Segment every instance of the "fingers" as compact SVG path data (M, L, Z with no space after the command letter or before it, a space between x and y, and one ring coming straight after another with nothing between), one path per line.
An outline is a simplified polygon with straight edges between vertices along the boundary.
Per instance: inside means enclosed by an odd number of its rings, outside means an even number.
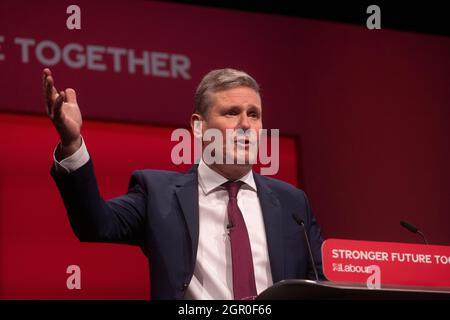
M52 86L53 84L53 80L51 72L48 68L45 68L43 71L43 76L42 80L43 82L43 87L44 97L47 98L47 92L49 89L49 83L50 81Z
M58 92L54 85L54 80L51 73L50 69L46 68L43 71L43 88L47 106L47 113L56 125L61 125L64 121L65 115L63 111L62 112L62 107L65 102L70 103L77 104L76 94L75 89L69 88L64 91Z
M70 88L69 88L65 90L65 101L69 103L73 103L76 104L77 102L76 97L76 93L74 89Z
M42 82L43 94L44 96L47 109L47 113L49 114L50 104L50 96L48 92L49 90L49 86L47 78L48 75L47 75L44 70L43 75Z
M44 78L47 76L51 76L52 74L51 70L48 68L44 68L43 71Z
M43 70L42 78L43 84L44 89L46 85L45 82L47 77L52 75L51 74L51 73L50 69L46 68L44 69Z
M57 122L61 119L62 106L65 100L65 95L64 91L61 91L57 97L51 109L51 113L50 116L52 119L53 120Z
M54 102L54 99L56 99L57 91L55 87L54 86L54 81L52 77L50 76L46 78L45 87L45 92L46 98L48 102Z
M46 68L43 72L43 90L47 108L47 114L52 114L52 110L51 110L58 96L57 91L54 85L54 81L50 70Z

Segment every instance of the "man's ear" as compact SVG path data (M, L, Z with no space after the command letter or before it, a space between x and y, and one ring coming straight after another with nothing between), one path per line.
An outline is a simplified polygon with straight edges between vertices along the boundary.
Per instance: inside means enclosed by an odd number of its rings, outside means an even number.
M204 120L203 116L197 113L193 113L191 116L190 123L192 131L194 135L194 137L199 138L201 137L203 133L202 129Z

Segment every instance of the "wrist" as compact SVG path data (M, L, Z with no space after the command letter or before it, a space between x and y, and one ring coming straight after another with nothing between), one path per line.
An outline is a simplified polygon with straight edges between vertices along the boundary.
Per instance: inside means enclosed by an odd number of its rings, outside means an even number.
M80 135L75 141L67 142L61 140L60 145L60 153L63 159L70 156L76 152L81 146L82 144L82 139Z

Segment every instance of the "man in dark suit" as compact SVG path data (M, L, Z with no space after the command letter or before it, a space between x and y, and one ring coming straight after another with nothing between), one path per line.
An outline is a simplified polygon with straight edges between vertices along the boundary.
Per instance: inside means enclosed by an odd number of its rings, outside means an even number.
M140 246L148 258L152 278L151 296L155 299L250 299L274 283L284 279L312 278L313 270L302 228L297 222L302 220L307 231L317 269L321 272L321 237L320 230L304 192L286 183L252 172L252 143L256 142L249 136L233 136L233 148L216 151L214 156L223 159L230 154L233 161L205 161L205 154L189 173L152 170L135 171L131 177L127 194L107 201L101 197L95 177L93 164L81 135L82 118L73 88L58 92L54 85L54 79L49 69L44 69L43 82L48 114L61 138L56 149L51 173L63 198L72 228L80 241L124 243ZM258 83L245 72L232 69L213 70L204 77L195 94L191 126L200 137L212 128L224 135L227 130L259 131L262 127L262 109ZM237 161L237 147L244 151L245 162ZM199 134L196 123L203 123Z

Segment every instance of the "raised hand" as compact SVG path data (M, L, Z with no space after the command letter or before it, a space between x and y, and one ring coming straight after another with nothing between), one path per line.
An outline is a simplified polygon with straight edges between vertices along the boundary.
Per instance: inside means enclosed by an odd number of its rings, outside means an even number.
M82 117L76 98L76 93L74 89L68 88L66 90L58 92L54 84L54 79L50 70L47 68L43 70L43 90L46 103L46 107L47 113L52 121L61 139L61 148L62 156L65 157L69 156L75 152L81 146L81 135Z

